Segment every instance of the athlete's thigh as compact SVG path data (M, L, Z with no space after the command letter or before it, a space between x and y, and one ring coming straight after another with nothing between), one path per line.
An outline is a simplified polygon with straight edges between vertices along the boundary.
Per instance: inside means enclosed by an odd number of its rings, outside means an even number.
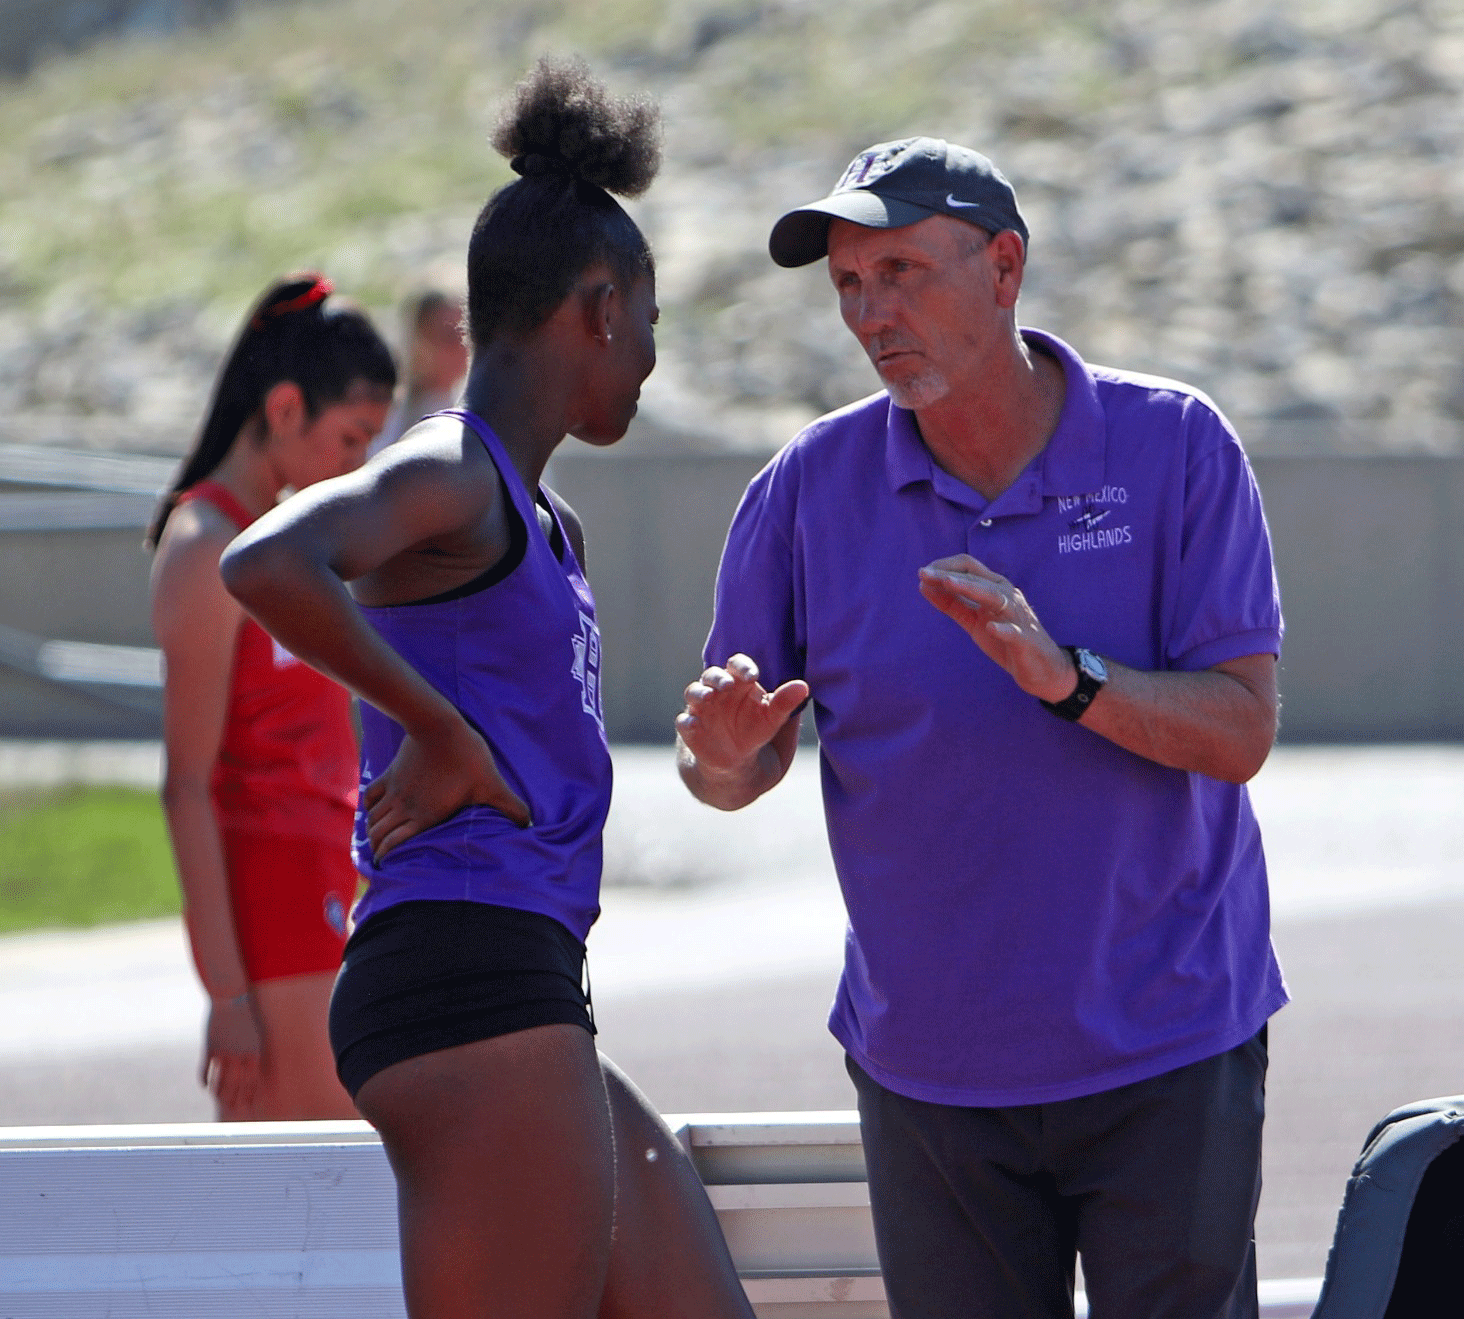
M426 1054L394 1064L370 1078L355 1096L361 1112L380 1132L398 1182L404 1288L411 1319L481 1319L587 1319L596 1313L609 1260L614 1194L614 1171L608 1103L591 1035L579 1026L549 1024Z
M984 1109L925 1103L887 1090L849 1059L847 1064L857 1092L876 1241L893 1319L1072 1319L1075 1255L1073 1209L1057 1196L1051 1175L1042 1167L1039 1121L1036 1108Z
M1253 1233L1261 1182L1261 1152L1266 1054L1264 1038L1258 1036L1227 1052L1133 1085L1045 1108L1055 1143L1067 1143L1061 1188L1082 1203L1077 1236L1093 1319L1244 1319L1257 1313Z
M600 1319L752 1319L752 1312L704 1186L676 1137L626 1075L601 1055L614 1129L616 1157L615 1237Z

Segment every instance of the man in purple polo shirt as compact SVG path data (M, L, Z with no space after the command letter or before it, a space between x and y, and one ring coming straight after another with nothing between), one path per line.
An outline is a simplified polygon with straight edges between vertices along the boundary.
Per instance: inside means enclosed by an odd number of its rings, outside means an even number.
M1265 859L1244 784L1263 764L1275 735L1281 619L1268 536L1255 483L1235 433L1204 395L1176 382L1088 365L1060 339L1016 325L1028 234L1008 182L981 154L918 137L874 147L858 156L829 197L783 216L771 232L774 261L794 267L825 257L845 321L869 355L886 389L808 426L751 484L727 536L704 671L677 721L681 776L703 802L735 810L776 785L793 759L803 704L815 714L829 836L850 919L845 968L830 1019L858 1091L877 1238L893 1313L901 1319L1070 1319L1077 1253L1095 1319L1256 1315L1253 1221L1258 1197L1266 1020L1288 997L1270 945Z

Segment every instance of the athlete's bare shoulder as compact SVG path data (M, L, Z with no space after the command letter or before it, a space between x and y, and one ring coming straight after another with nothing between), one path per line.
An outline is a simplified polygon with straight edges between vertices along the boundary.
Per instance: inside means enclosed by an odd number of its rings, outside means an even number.
M355 472L317 483L289 500L289 521L331 526L330 538L344 537L354 543L366 536L387 557L425 545L474 536L485 519L501 518L501 500L494 467L478 439L452 418L434 418L413 428ZM348 558L363 570L383 561L355 548Z
M394 553L352 580L352 591L363 604L394 604L431 596L461 586L497 563L508 550L511 531L498 469L473 429L454 417L432 417L414 427L346 481L355 482L365 500L394 531Z
M153 576L155 582L160 575L192 572L202 568L212 569L216 574L219 556L239 531L234 521L206 499L190 500L176 505L168 517L154 555Z
M176 507L170 514L157 547L151 571L151 611L154 630L165 645L177 630L197 627L201 618L213 619L238 616L239 606L223 589L219 571L220 556L239 532L234 522L206 500L191 500Z
M496 469L482 443L470 426L455 417L434 415L419 422L404 433L399 439L376 454L362 471L363 476L388 483L443 482L466 491L478 485L487 485L490 499L497 483L491 478Z

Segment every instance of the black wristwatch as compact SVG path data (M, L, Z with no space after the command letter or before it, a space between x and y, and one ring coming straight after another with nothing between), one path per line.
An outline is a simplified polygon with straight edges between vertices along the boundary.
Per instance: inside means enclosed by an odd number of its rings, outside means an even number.
M1040 701L1044 708L1063 719L1072 722L1078 722L1089 708L1094 697L1108 681L1109 675L1107 667L1103 659L1093 652L1081 647L1065 646L1075 665L1078 680L1075 692L1059 702Z

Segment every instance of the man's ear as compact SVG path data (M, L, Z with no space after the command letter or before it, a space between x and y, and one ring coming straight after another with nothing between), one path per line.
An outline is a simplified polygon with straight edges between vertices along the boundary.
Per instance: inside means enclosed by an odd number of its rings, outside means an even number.
M266 426L265 436L286 435L297 433L304 428L308 416L303 393L299 385L292 381L280 381L270 388L265 397L262 410Z
M1023 279L1025 260L1025 247L1019 234L1012 230L1004 230L993 236L988 245L987 255L994 276L998 305L1004 308L1015 307Z

